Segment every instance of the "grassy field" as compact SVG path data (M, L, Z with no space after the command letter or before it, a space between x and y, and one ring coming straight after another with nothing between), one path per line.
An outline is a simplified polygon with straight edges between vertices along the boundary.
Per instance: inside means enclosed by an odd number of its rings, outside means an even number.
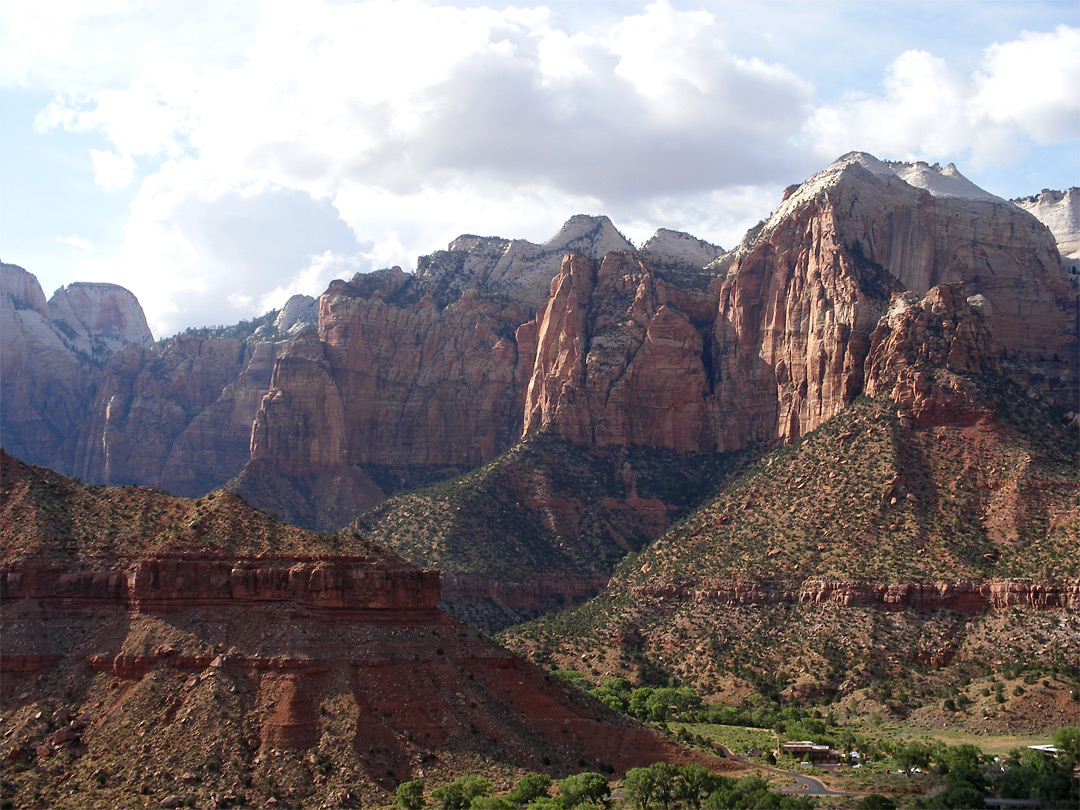
M950 746L969 744L976 746L988 755L1004 756L1015 748L1025 748L1031 745L1045 745L1052 744L1051 736L1027 736L974 734L961 731L942 730L928 734L924 731L917 733L908 732L901 727L891 733L882 735L883 737L909 739L936 739Z
M770 729L764 729L712 724L684 723L669 723L669 727L674 730L684 729L689 733L702 736L727 748L732 754L743 756L749 748L755 748L768 751L775 749L777 744L777 735Z
M925 794L944 785L944 778L931 769L924 773L907 775L898 773L896 763L886 756L858 769L842 766L835 769L822 769L782 760L777 764L777 768L805 773L819 779L829 788L854 794L845 798L825 801L823 807L848 808L859 794L879 793L896 797L906 796L911 798ZM1049 737L977 734L954 731L944 731L927 734L925 730L895 725L882 728L878 734L861 736L871 736L881 742L920 739L925 741L938 740L950 746L969 744L976 746L985 754L1005 757L1012 749L1051 742ZM681 730L724 746L735 755L744 756L748 748L775 750L777 736L771 729L710 724L670 723L669 727L677 733ZM779 775L764 773L765 777L778 788L789 781ZM765 765L764 759L750 760Z

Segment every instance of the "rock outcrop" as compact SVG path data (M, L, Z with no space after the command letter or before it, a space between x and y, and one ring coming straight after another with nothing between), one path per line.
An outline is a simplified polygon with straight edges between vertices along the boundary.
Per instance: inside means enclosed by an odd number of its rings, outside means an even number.
M702 268L721 258L725 252L722 248L683 232L660 228L641 247L641 251L654 261L682 263L693 267Z
M986 302L998 351L1009 358L1004 371L1026 387L1035 387L1064 404L1075 398L1077 356L1076 299L1048 232L1037 220L972 185L952 167L885 163L863 153L850 153L788 194L774 215L738 248L722 292L716 331L717 395L730 405L722 411L733 416L730 429L721 431L727 447L774 435L789 442L832 417L862 391L871 333L887 310L893 293L910 291L920 297L939 284L964 281L969 295L981 295Z
M209 459L192 454L173 463L181 468L183 478L194 477L196 486L185 486L183 481L166 481L163 474L175 445L194 419L218 400L227 385L235 384L250 358L244 341L182 334L150 349L131 344L111 359L103 371L75 462L75 474L87 480L109 484L140 483L192 495L203 494L210 487L198 486L216 477ZM222 419L211 422L213 433L201 441L217 455L243 445L245 428Z
M319 331L302 334L276 363L270 389L253 423L251 446L252 460L272 461L288 470L315 470L353 464L400 465L480 464L505 448L520 431L520 406L515 388L516 346L506 333L516 319L503 308L471 291L443 309L428 296L415 303L397 304L392 297L412 280L401 272L386 271L382 285L365 296L345 282L333 282L320 301Z
M558 435L576 443L598 447L637 445L686 451L699 450L712 444L713 403L709 400L711 381L703 349L709 316L715 307L715 289L685 291L667 282L631 253L610 253L599 263L577 256L568 257L552 284L548 302L533 321L517 330L519 343L537 346L525 399L524 433L549 425Z
M570 252L593 258L601 258L609 252L633 250L633 246L614 226L606 216L575 215L569 219L551 239L539 245L523 240L461 235L451 243L448 250L419 258L417 272L417 287L430 294L442 305L457 299L467 289L494 291L533 312L544 304L551 280L559 270L563 257Z
M1044 189L1040 194L1030 197L1012 200L1013 204L1029 212L1050 229L1055 239L1063 259L1075 279L1080 272L1080 188L1075 186L1063 191Z
M489 461L538 428L597 451L629 445L680 452L721 452L796 440L837 415L861 394L889 390L909 408L938 410L935 420L960 407L943 389L928 399L926 366L943 363L958 374L1001 373L1046 400L1074 411L1080 364L1076 293L1047 227L1021 209L975 187L952 166L885 162L853 152L787 193L776 212L730 253L688 235L662 229L637 252L605 217L576 216L545 244L466 235L421 261L414 276L395 268L332 283L318 301L298 296L262 325L182 335L154 346L128 345L88 379L66 366L44 374L48 384L14 370L10 397L46 445L28 455L97 482L143 482L194 496L235 477L248 498L308 525L334 529L395 490L447 477ZM87 290L64 292L65 307L90 313L62 321L70 329L117 327L112 308L72 303ZM40 292L23 291L5 318L27 322L43 318ZM960 283L982 316L944 290ZM16 369L28 350L15 344L3 362ZM48 385L59 386L48 408L35 412L32 403L49 399ZM33 340L60 340L38 329ZM915 347L928 334L936 347ZM922 299L920 316L907 306Z
M701 589L689 589L673 585L645 585L634 590L637 596L679 601L689 601L727 605L793 604L810 605L837 605L845 607L869 607L897 611L907 610L924 611L944 610L969 614L990 610L1017 608L1033 610L1077 610L1080 606L1080 583L1065 585L1050 585L1021 580L943 582L888 584L860 581L833 581L807 580L795 583L765 582L733 583Z
M80 283L60 288L47 302L36 277L19 267L3 263L0 267L0 401L0 431L6 448L29 460L70 472L84 416L92 401L101 365L124 345L148 346L153 340L139 304L131 293L117 285Z
M123 806L148 795L167 800L179 786L202 805L243 786L244 804L261 804L269 798L342 807L384 804L399 782L420 777L439 785L468 770L508 773L547 769L558 776L583 767L621 771L657 760L702 760L662 737L617 715L509 653L439 609L439 576L374 547L368 553L334 554L334 545L357 551L357 537L316 535L278 524L224 493L192 503L143 488L94 488L3 456L2 526L5 540L0 567L4 654L0 662L0 700L7 743L41 767L5 771L5 794L21 805L44 803L54 807ZM231 519L231 533L194 531L186 517L209 521L207 502ZM254 554L268 543L318 551L314 554Z
M982 296L967 297L962 282L933 287L921 301L912 293L896 295L888 312L871 334L871 349L866 362L866 393L870 396L888 396L921 424L962 424L993 417L975 403L975 378L986 373L1000 374L1001 369L987 313L989 305ZM941 370L952 373L942 376Z
M48 301L51 320L67 339L67 343L76 354L86 355L98 362L110 356L129 344L147 347L154 341L140 305L134 295L124 288L114 284L82 282L59 288Z

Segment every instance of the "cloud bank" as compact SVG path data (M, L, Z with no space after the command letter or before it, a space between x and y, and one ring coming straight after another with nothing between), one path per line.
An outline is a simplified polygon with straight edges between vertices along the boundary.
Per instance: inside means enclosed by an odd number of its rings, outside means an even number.
M1079 134L1080 29L1065 26L986 47L978 72L963 76L942 57L920 50L903 51L885 70L878 94L850 94L825 105L811 83L783 64L743 54L722 20L712 13L655 2L597 30L574 31L550 8L457 8L415 0L237 4L226 14L215 3L168 5L102 0L43 12L21 6L8 8L10 49L0 48L2 86L48 88L53 98L37 115L38 129L84 134L96 182L103 190L136 188L118 255L86 254L82 271L128 286L141 299L156 335L170 334L187 325L234 322L280 305L291 292L319 293L331 278L396 264L408 267L464 230L544 240L572 213L606 213L638 241L658 227L678 227L729 246L776 201L776 192L854 147L892 158L932 158L996 164L1018 159L1030 145L1076 140Z

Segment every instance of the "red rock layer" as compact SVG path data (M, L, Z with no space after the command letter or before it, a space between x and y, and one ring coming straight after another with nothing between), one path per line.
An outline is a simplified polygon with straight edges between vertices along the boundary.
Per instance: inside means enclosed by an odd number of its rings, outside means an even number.
M552 283L550 298L535 320L518 329L518 343L536 347L534 358L526 358L526 368L532 367L525 399L524 433L548 424L566 440L599 447L639 445L688 451L711 447L715 403L710 400L710 379L703 353L703 323L715 304L715 291L688 292L669 285L632 253L610 253L599 263L570 254Z
M90 571L69 571L64 565L31 559L14 561L0 567L0 598L7 600L28 599L61 600L70 604L99 601L124 603L133 611L173 611L199 605L286 601L301 606L343 610L434 611L440 598L439 573L409 565L391 566L382 560L362 557L300 557L218 558L208 554L146 558L124 567Z
M800 583L768 582L733 583L698 589L687 589L677 585L648 585L635 588L636 595L665 599L732 604L835 604L847 607L875 607L890 610L948 610L963 613L976 613L984 610L1018 607L1040 610L1066 609L1073 610L1080 608L1080 583L1062 586L1041 584L1020 580L1004 580L987 582L923 583L886 584L861 581L830 582L818 580L806 580Z
M957 376L1001 371L989 320L984 314L985 305L981 299L974 305L966 296L965 284L955 283L934 287L922 300L916 301L913 296L895 298L887 316L882 318L871 337L872 346L867 362L866 393L870 396L887 395L921 424L966 424L990 416L973 405L973 380ZM947 375L936 374L935 370L953 372Z
M114 805L151 790L160 798L171 795L180 769L196 774L201 797L245 780L249 800L285 789L292 799L342 806L379 806L401 780L420 778L436 786L467 770L547 770L558 776L582 767L623 770L661 760L701 759L557 681L434 607L439 595L435 572L389 569L366 558L209 560L158 558L100 574L65 570L62 566L11 563L3 572L4 656L0 698L11 743L37 752L40 763L62 750L71 753L64 779L92 781L91 772L106 771ZM61 703L70 722L61 736L42 738L39 707ZM307 751L319 756L297 766Z
M451 603L461 600L487 599L512 612L525 615L536 615L553 611L561 607L585 601L600 592L607 584L608 578L604 576L538 575L527 580L494 579L477 575L448 573L442 575L443 599Z
M460 299L441 310L430 296L412 304L395 302L409 276L388 271L378 278L379 287L362 296L344 282L334 282L320 300L318 338L305 336L276 364L270 390L253 422L251 459L272 462L289 471L316 470L343 464L409 465L480 464L504 450L520 432L520 389L516 379L517 347L509 335L525 314L517 307L505 308L469 289Z

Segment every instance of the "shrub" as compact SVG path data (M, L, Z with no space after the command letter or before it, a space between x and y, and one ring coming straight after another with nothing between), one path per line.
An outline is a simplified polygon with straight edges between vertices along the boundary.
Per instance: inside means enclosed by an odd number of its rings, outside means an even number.
M599 773L591 772L585 772L569 776L559 782L559 790L565 806L571 808L586 802L597 804L610 797L610 787L605 777Z
M395 797L399 805L406 810L419 810L423 805L423 796L424 792L422 782L416 780L403 782L396 788Z
M509 792L506 797L511 803L522 806L533 803L538 798L547 796L552 782L551 778L544 774L532 772L524 775L518 782L514 789Z

